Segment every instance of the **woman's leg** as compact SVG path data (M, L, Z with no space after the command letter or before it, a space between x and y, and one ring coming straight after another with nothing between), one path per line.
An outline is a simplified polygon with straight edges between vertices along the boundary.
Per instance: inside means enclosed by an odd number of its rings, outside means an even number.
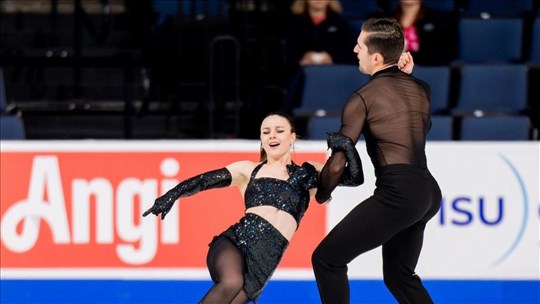
M244 281L244 262L242 253L239 250L230 240L225 237L219 237L210 247L207 257L207 265L214 284L199 303L245 303L248 301L241 302L235 299L242 300L243 291Z
M243 304L248 303L249 299L245 291L243 290L241 290L236 297L232 302L231 304Z

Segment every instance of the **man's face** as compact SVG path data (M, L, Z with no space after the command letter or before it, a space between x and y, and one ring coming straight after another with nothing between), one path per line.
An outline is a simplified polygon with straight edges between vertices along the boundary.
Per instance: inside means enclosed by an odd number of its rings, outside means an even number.
M362 31L358 37L357 42L355 46L354 51L357 55L357 57L359 61L359 69L362 73L369 74L371 75L372 67L372 57L373 56L368 53L368 49L364 42L367 36L367 34L366 33Z

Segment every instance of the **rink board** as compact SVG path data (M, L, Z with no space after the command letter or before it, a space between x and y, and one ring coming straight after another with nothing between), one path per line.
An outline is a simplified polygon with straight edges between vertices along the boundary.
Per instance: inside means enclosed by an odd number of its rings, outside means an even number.
M241 195L234 189L217 189L181 201L162 223L159 219L140 216L158 194L162 193L184 178L242 159L257 161L259 143L255 141L88 141L2 141L0 175L1 245L1 303L162 303L182 301L193 304L206 291L210 283L205 264L207 246L212 237L236 221L242 213ZM437 303L539 303L539 144L535 142L434 142L427 145L429 167L443 189L442 208L426 227L425 243L417 270ZM320 240L349 210L371 194L374 188L373 170L361 141L357 147L363 160L366 183L358 188L337 188L330 206L312 203L279 268L261 299L261 303L319 303L310 263L310 254ZM382 283L380 249L376 249L359 257L349 265L352 301L367 303L392 303L392 298ZM326 143L321 141L305 141L297 144L293 158L298 163L308 160L324 161L327 156Z

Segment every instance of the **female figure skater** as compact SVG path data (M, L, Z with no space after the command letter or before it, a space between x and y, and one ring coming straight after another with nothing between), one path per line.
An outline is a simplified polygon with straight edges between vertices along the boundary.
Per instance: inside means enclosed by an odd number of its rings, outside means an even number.
M151 213L164 219L176 200L209 189L232 186L237 186L244 197L245 203L245 215L236 223L213 239L210 245L207 257L207 265L214 284L199 303L246 303L250 301L256 302L266 284L277 267L315 192L318 178L318 173L324 164L313 162L306 162L301 165L295 164L291 158L291 148L296 138L292 119L284 113L270 113L263 121L260 128L261 152L261 159L259 163L245 160L232 163L223 168L207 172L183 181L162 196L156 199L154 205L142 215L146 216ZM342 180L343 185L360 185L363 181L361 170L347 171ZM350 168L361 168L358 152L354 148L345 151L351 163ZM345 147L344 138L337 134L329 142L330 148L343 150L341 146Z

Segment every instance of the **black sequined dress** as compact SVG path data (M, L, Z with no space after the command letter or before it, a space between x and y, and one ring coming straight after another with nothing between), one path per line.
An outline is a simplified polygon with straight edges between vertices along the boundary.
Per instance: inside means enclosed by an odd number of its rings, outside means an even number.
M255 302L277 267L289 242L279 231L263 218L255 214L247 213L239 221L214 239L210 246L220 237L225 237L229 239L239 248L243 255L245 264L244 289L250 299ZM258 171L265 163L265 161L256 167L251 175L250 180L245 192L245 205L246 209L253 207L267 205L275 207L292 215L299 224L310 202L309 189L316 187L318 173L310 163L304 163L301 167L293 163L287 166L289 176L287 180L265 177L255 178Z

